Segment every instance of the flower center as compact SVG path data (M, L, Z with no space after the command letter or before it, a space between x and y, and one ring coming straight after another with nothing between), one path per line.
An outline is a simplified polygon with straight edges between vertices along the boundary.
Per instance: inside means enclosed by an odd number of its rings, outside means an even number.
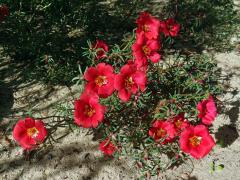
M89 117L92 117L95 113L95 109L92 108L88 105L85 106L84 114Z
M147 25L143 25L142 29L143 29L144 32L149 32L149 26Z
M173 25L168 25L167 27L168 31L171 31L173 29Z
M107 78L106 76L98 76L95 80L96 86L97 84L100 88L103 84L104 85L108 83Z
M180 128L183 122L181 120L177 120L175 123L176 127L179 128Z
M157 132L157 136L160 137L164 137L167 133L165 132L167 131L162 128L160 128Z
M125 86L127 89L131 88L134 83L132 77L129 77L125 79Z
M204 117L207 113L208 115L208 110L206 106L205 106L203 110L202 114Z
M27 135L30 137L37 137L37 136L39 132L36 127L31 127L33 128L28 128L27 131Z
M194 136L190 138L189 139L190 144L194 147L198 147L196 146L200 145L202 138L203 137L198 136Z
M142 49L145 55L149 55L151 51L149 47L145 45L142 47Z

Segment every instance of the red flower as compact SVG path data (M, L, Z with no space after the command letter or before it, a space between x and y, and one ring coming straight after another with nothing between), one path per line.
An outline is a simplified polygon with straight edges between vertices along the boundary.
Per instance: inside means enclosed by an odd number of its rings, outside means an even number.
M148 13L146 12L142 12L136 22L137 22L138 26L136 33L144 32L146 38L149 39L157 39L159 35L160 21L157 19L153 17Z
M74 120L76 124L85 128L89 128L94 127L94 128L98 126L99 122L103 121L105 109L105 107L99 104L99 97L94 93L85 91L81 96L79 100L75 100L74 109L75 109L74 114Z
M207 125L211 125L215 118L216 118L217 114L217 112L213 97L211 96L209 96L209 98L205 100L201 101L203 102L198 103L197 107L198 111L198 117L201 118L202 118L202 123L206 124Z
M117 149L113 143L111 142L109 138L107 138L99 144L99 148L104 154L105 155L111 156Z
M155 140L156 141L160 140L161 139L163 140L162 144L167 144L165 143L172 141L174 137L176 132L173 124L170 122L162 120L158 120L154 121L152 126L149 131L149 136L153 137Z
M131 93L134 94L136 94L138 90L139 87L141 91L144 91L147 79L146 80L146 75L143 71L137 70L136 65L134 64L129 63L129 64L124 65L121 69L119 74L115 76L114 86L117 91L118 89L118 95L121 100L125 102L126 102L130 99L131 95Z
M202 158L208 154L212 149L215 145L214 139L212 137L209 133L207 127L203 125L199 125L195 126L190 126L183 131L180 136L180 140L179 141L181 150L186 153L188 153L195 158L198 159Z
M158 41L156 40L147 40L144 35L144 32L141 32L137 34L137 38L135 43L134 43L132 47L133 53L134 59L135 57L135 62L138 68L147 65L147 59L150 59L153 63L157 63L160 60L161 56L157 51L160 49L160 45Z
M37 120L28 117L23 120L19 120L15 126L13 130L13 137L20 145L20 146L26 150L31 150L37 147L37 145L43 142L47 135L47 131L45 126L43 122L41 120Z
M182 113L178 114L177 116L175 116L173 120L174 126L177 132L184 130L184 129L190 125L188 121L184 118L184 113Z
M180 24L176 23L174 19L172 18L169 19L164 22L161 22L160 28L161 30L159 31L162 31L165 35L166 36L170 36L174 37L177 36L180 30Z
M139 70L143 72L146 72L148 68L148 65L146 61L146 64L142 65L143 66L139 66L136 64L137 63L132 60L129 60L127 64L130 65L136 65L138 71Z
M5 17L9 16L9 10L7 6L5 5L1 5L0 8L0 22L4 20L5 18Z
M106 52L110 51L109 50L108 45L106 44L107 43L101 40L96 40L96 42L93 46L93 48L97 50L97 58L96 56L97 60L98 60L102 58L105 58L106 56Z
M114 91L114 80L115 76L113 67L110 65L103 63L99 63L96 68L94 67L92 67L88 68L84 75L84 79L88 81L88 82L86 85L86 90L89 91L93 91L97 93L100 97L105 98L111 95Z

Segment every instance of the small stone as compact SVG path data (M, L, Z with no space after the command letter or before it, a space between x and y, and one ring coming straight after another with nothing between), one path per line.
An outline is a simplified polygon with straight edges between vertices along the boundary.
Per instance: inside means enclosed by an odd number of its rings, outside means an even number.
M182 175L181 173L181 178L184 180L188 180L189 179L189 175L187 173L183 173Z
M48 160L52 160L53 159L53 155L49 153L47 156Z

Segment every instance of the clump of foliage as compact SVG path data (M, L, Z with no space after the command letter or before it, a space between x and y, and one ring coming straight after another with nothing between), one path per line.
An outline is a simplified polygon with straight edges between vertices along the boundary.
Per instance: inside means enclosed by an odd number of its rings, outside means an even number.
M4 35L0 40L4 47L6 53L14 56L16 60L29 60L29 64L35 66L34 72L29 72L30 76L40 74L44 82L63 83L70 84L73 80L80 84L79 92L81 97L75 100L74 105L61 106L56 116L44 117L37 120L28 117L18 121L14 128L13 133L14 138L26 151L30 151L55 140L54 134L59 127L74 128L87 128L100 135L102 140L98 147L104 155L109 156L132 158L144 176L153 176L185 161L190 156L197 159L203 158L211 151L215 144L210 127L217 115L216 102L216 96L223 93L218 83L218 72L214 57L202 50L213 50L217 51L229 49L228 42L238 27L237 13L234 9L233 2L229 0L222 0L211 2L205 0L177 1L163 2L161 14L150 8L156 16L152 16L146 12L141 13L138 18L135 13L144 5L149 8L145 1L133 1L128 5L124 0L115 2L73 1L15 2L10 7L10 16L3 20L1 30Z
M168 38L173 40L179 35L181 25L172 18L160 21L144 11L137 20L138 27L125 40L121 46L115 45L111 48L103 41L98 40L95 44L89 43L89 47L85 49L84 54L92 64L84 73L80 72L79 78L75 78L81 85L81 97L74 102L74 113L71 107L59 112L57 120L48 121L46 125L40 120L28 118L19 121L14 128L13 133L15 140L27 151L37 148L39 144L50 141L54 138L53 133L60 127L77 125L83 128L89 128L101 135L102 141L99 146L104 155L109 156L132 158L143 175L153 176L177 164L184 162L189 154L198 160L208 154L216 143L210 134L208 128L217 116L217 112L213 96L220 94L221 90L217 83L216 65L209 55L193 53L189 55L182 54L177 49L172 56L162 57L161 49L161 42ZM27 142L22 134L33 139ZM26 128L18 128L25 124ZM30 121L32 126L26 126Z
M0 43L4 48L5 54L10 55L15 62L22 62L26 64L30 70L34 67L34 71L26 71L25 75L29 78L44 81L45 83L58 84L70 84L72 78L77 75L77 68L76 64L80 64L83 68L89 65L89 60L82 56L82 47L86 46L86 39L93 41L97 38L102 39L110 43L115 43L124 38L126 33L132 32L133 24L139 12L143 10L148 11L160 18L174 17L182 26L181 30L182 34L171 42L168 38L163 44L166 50L174 44L174 48L188 53L194 51L199 53L204 49L214 49L218 51L223 51L229 48L229 40L236 31L236 25L240 23L232 0L222 0L214 1L200 0L159 2L143 0L125 1L127 0L107 1L98 1L94 0L88 1L83 0L79 1L66 1L62 0L56 1L29 1L19 0L15 1L3 0L0 2L9 8L10 15L1 23L0 32L1 32Z

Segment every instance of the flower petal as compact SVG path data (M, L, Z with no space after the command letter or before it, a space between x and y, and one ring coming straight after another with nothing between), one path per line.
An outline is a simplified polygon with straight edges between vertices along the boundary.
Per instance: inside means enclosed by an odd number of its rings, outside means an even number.
M97 76L98 76L98 72L96 68L95 67L91 67L87 69L87 70L84 74L84 79L88 81L94 81Z
M150 60L154 63L156 63L160 61L161 57L161 55L159 53L155 52L153 52L149 57Z
M39 131L37 136L36 139L38 142L38 143L42 143L47 136L48 132L47 134L47 130L44 123L40 120L38 120L35 122L35 126L38 131Z
M124 102L126 102L130 99L131 95L130 92L129 92L125 89L121 89L118 93L119 98Z

